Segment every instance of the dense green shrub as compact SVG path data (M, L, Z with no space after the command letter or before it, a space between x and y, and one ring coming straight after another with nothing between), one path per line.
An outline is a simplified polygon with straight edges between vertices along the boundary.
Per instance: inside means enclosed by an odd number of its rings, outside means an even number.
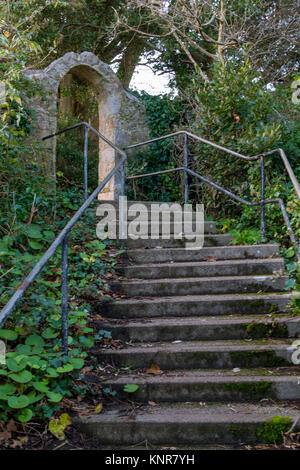
M184 119L184 112L179 98L166 95L151 96L145 92L141 93L133 92L142 101L146 108L147 116L147 122L150 129L151 138L158 137L169 133L175 130ZM141 148L134 156L130 156L128 166L129 175L149 173L176 167L176 155L182 151L176 148L177 140L173 139L166 139ZM169 173L164 175L149 177L136 180L133 186L128 186L128 197L140 200L167 201L182 201L183 195L183 186L182 175Z
M295 119L296 110L291 100L291 93L278 87L274 91L264 87L259 78L251 69L250 64L246 62L215 66L212 79L205 87L195 77L192 91L194 99L190 105L194 114L193 130L198 134L228 148L248 156L255 155L280 147L285 150L296 174L300 176L299 122ZM260 200L260 175L259 162L246 162L205 145L196 145L194 151L194 169L216 183L249 200ZM294 229L299 231L299 221L296 208L296 200L291 183L278 154L266 159L266 198L282 197L288 205L292 219ZM207 210L218 216L234 217L239 216L240 226L250 229L257 220L255 227L259 227L258 210L238 205L222 194L209 188L203 188L201 197ZM282 218L279 207L267 208L268 227L273 227L270 236L285 235L286 231L282 223Z

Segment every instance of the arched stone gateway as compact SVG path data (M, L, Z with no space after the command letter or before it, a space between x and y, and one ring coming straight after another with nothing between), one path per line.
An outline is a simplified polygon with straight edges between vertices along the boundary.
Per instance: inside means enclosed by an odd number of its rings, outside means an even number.
M86 52L79 54L70 52L52 63L43 70L33 70L24 72L24 75L42 85L44 96L31 101L29 106L34 107L37 118L36 135L40 138L56 132L57 120L57 100L59 85L62 79L69 73L90 85L94 90L99 106L99 131L118 146L123 148L131 144L148 138L149 134L146 122L146 114L144 106L132 95L123 88L121 83L109 66L92 53ZM115 152L112 148L100 140L98 173L100 182L112 170L120 157ZM56 165L56 138L45 141L48 174L55 175ZM120 189L120 174L116 174L101 194L101 199L117 199Z

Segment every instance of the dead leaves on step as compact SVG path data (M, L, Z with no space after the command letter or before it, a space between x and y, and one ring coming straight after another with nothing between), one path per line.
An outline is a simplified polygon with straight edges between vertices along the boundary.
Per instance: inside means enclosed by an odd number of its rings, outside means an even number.
M300 448L300 434L299 432L297 433L291 433L283 437L283 443L284 447L293 449L298 448Z
M1 447L8 447L12 449L20 448L21 447L25 444L26 444L28 440L28 439L27 435L21 438L14 438L15 434L18 430L16 425L14 421L10 420L5 427L4 422L0 422L0 441Z
M149 374L155 375L159 375L163 374L163 372L158 365L152 364L150 368L146 369L146 373Z
M213 262L217 261L217 258L212 256L210 256L206 258L205 257L204 261L209 262Z
M292 449L299 448L300 448L300 432L294 432L297 427L300 420L300 416L296 419L295 419L290 429L283 437L283 443L284 447Z

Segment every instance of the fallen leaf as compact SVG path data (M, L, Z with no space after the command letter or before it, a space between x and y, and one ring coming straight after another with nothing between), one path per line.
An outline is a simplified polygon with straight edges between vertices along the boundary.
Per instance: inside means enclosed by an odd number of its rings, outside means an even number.
M5 441L11 438L11 433L10 433L6 431L2 432L0 432L0 441L4 441L3 440Z
M125 385L123 390L128 393L133 393L139 389L139 385L135 384L129 384Z
M146 373L156 375L161 375L163 372L158 365L152 364L151 367L152 368L146 369Z
M65 438L64 429L65 429L57 420L51 419L48 426L50 432L59 440L64 440Z
M71 419L70 417L66 412L59 417L59 419L51 419L48 426L49 430L56 438L60 440L64 440L65 436L64 432L67 427L71 424Z
M11 420L7 423L6 430L9 432L13 432L17 431L17 427L14 421L12 420Z
M70 416L66 413L62 414L59 418L60 424L66 428L67 426L71 425L71 420Z
M27 443L28 439L26 436L25 438L23 438L19 440L13 440L13 441L11 445L12 448L21 447L26 443Z
M151 406L157 406L157 403L156 403L152 401L148 401L148 404Z
M101 403L97 405L94 412L96 413L100 413L101 412L103 408L103 404Z
M210 262L218 261L217 260L217 258L213 257L209 257L205 258L205 261Z

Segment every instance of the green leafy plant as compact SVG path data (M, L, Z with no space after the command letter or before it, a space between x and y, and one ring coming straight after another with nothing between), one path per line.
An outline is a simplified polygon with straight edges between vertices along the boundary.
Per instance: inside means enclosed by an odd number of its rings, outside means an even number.
M140 388L139 385L135 384L128 384L126 385L125 385L123 390L127 393L133 393L135 392Z
M45 419L51 417L59 408L63 398L86 394L88 387L80 372L86 361L88 349L92 348L96 341L110 338L111 332L102 329L98 334L89 324L89 315L90 305L87 300L100 292L107 293L107 286L103 278L108 270L112 270L119 252L114 246L94 238L93 230L95 225L93 214L89 212L78 225L74 228L70 237L69 266L70 309L69 314L69 358L64 357L61 347L61 300L60 296L61 280L61 254L59 249L30 288L16 310L11 316L4 328L0 329L0 338L6 342L7 348L6 363L0 367L0 419L7 421L12 418L24 423L33 419ZM58 229L65 224L64 218L56 220L56 225L42 223L37 216L36 222L28 226L20 224L16 232L2 238L0 242L0 268L3 273L0 286L1 303L5 304L11 292L6 286L16 287L52 241ZM59 193L59 201L62 205L62 214L67 214L76 207L72 193ZM31 244L35 241L39 246Z
M65 357L61 351L60 328L56 317L52 314L49 319L51 326L43 330L40 336L36 333L26 335L26 328L17 327L13 330L0 330L1 337L8 342L12 342L17 346L13 348L9 347L6 354L6 363L1 366L0 373L0 379L3 383L0 387L0 417L5 421L13 417L19 421L26 422L36 416L40 418L50 417L58 409L58 405L64 396L73 396L73 380L79 377L79 371L83 366L87 354L83 347L91 347L94 341L93 330L86 327L86 314L79 311L70 313L70 325L77 323L77 330L74 335L69 337L69 344L75 346L70 349L69 358Z
M232 229L228 232L232 237L231 245L251 245L259 243L261 240L261 235L260 230L254 228L250 229L243 229L245 230Z

